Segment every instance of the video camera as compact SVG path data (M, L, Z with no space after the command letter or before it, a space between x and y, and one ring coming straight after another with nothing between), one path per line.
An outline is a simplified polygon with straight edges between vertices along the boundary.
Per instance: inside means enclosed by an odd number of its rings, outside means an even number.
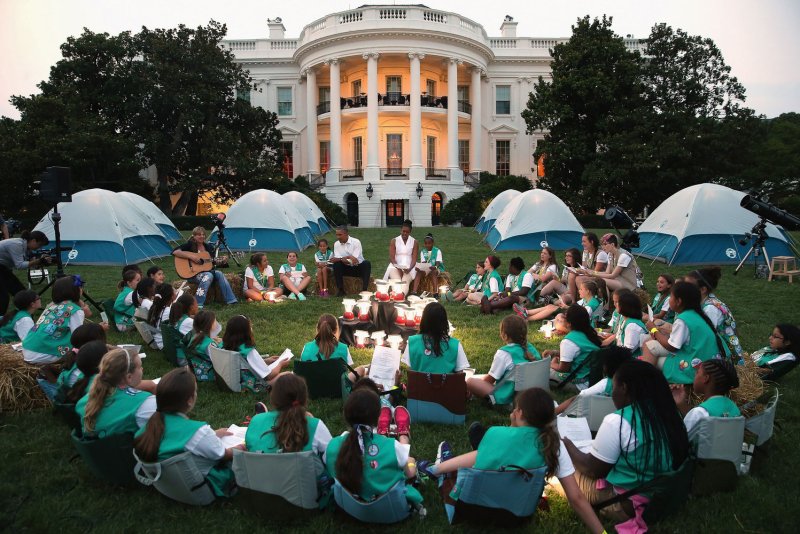
M43 249L43 248L31 251L30 256L31 259L36 259L40 260L40 264L46 266L55 264L57 258L61 252L69 252L74 249L71 248L63 248L51 247L53 248Z

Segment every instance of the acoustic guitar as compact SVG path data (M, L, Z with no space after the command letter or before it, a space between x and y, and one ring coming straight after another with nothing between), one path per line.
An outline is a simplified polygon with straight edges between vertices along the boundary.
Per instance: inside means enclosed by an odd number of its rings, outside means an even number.
M207 250L202 249L197 253L200 257L201 263L191 259L174 257L174 263L175 271L180 278L189 279L200 273L211 271L219 263L224 263L226 258L221 258L213 259Z

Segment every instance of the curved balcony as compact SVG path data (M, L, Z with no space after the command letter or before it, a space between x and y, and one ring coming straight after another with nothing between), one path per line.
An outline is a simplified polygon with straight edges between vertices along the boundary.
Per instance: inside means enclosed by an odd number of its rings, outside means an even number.
M401 106L410 107L411 101L411 94L400 92L377 93L378 105L387 107ZM367 94L363 93L355 96L340 97L340 109L342 110L362 108L366 109L369 98ZM423 93L420 96L420 103L422 108L433 109L448 109L448 96L437 97ZM458 100L457 105L458 112L468 114L472 114L471 104L464 100ZM316 106L318 116L331 111L330 102L322 102Z

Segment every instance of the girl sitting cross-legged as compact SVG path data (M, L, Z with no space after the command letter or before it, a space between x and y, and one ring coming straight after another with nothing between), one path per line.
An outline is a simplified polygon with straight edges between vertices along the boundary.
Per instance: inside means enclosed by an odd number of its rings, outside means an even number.
M186 334L183 340L186 347L185 352L186 358L193 370L197 381L213 381L215 377L210 354L210 347L218 344L220 340L215 338L221 329L218 324L214 312L205 309L198 312L195 316L192 323L192 331Z
M289 360L284 360L270 373L268 366L277 360L278 356L263 358L256 349L251 321L243 315L237 315L228 320L223 336L223 348L229 350L238 352L242 358L241 377L240 376L242 388L255 392L260 392L266 389L266 385L275 379L281 372L283 368L289 364Z
M298 262L297 254L294 252L287 253L287 262L280 267L279 272L280 282L283 293L287 295L290 299L304 301L306 298L304 293L311 281L311 278L303 264Z
M454 457L450 444L445 441L440 444L436 462L419 461L419 472L438 481L440 493L444 501L447 514L452 519L455 503L452 492L457 484L457 472L459 468L472 468L482 470L498 470L511 466L532 470L546 467L546 478L557 477L571 506L592 533L605 532L602 525L580 489L574 475L575 471L565 446L561 441L556 427L553 400L549 393L539 388L532 388L521 392L516 398L514 408L510 416L510 426L494 426L484 431L480 424L474 422L470 429L470 437L474 451Z
M197 384L194 375L186 368L176 368L164 375L157 386L155 396L157 408L145 427L139 430L134 441L134 450L141 461L153 463L163 461L185 452L191 454L198 469L202 472L217 497L230 497L235 487L234 475L228 462L232 459L232 448L225 448L220 438L230 434L226 428L213 430L207 423L190 419L188 415L197 403ZM235 448L243 448L242 444Z
M256 302L267 300L267 292L274 291L276 296L282 293L281 289L275 287L274 274L273 269L270 265L266 253L256 253L251 256L249 265L245 270L244 276L243 289L244 295L248 300Z
M475 270L476 272L471 275L463 288L455 290L452 295L453 300L460 302L466 300L469 294L476 292L481 292L485 270L483 261L478 261L475 266Z

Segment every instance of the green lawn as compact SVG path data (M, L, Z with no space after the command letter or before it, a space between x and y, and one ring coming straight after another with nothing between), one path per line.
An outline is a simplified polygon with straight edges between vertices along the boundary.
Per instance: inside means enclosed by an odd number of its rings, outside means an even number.
M204 529L231 532L253 532L262 527L279 529L278 524L262 524L238 509L234 501L221 501L200 510L171 502L152 489L111 490L93 480L79 459L75 459L65 426L47 411L18 415L0 415L0 530L23 532L92 530L99 532L198 532ZM777 419L781 427L752 476L742 478L736 492L693 500L678 516L653 528L655 532L704 530L708 531L787 532L796 530L794 512L798 494L792 475L800 470L800 454L795 450L800 434L797 386L800 382L800 372L783 379ZM764 346L775 322L798 321L795 302L800 296L800 285L752 279L752 269L744 269L737 277L726 267L717 294L733 309L744 347L748 352ZM232 307L214 307L222 324L232 315L243 313L253 320L258 349L263 353L278 353L288 346L298 355L303 343L313 338L317 317L324 312L341 313L340 299L309 299L305 304L291 301L274 305L242 304ZM481 316L476 309L448 303L448 314L474 368L486 373L494 352L501 344L498 333L501 316ZM260 398L250 394L233 395L219 392L213 383L199 385L199 400L193 416L216 427L241 422ZM472 229L435 227L433 233L456 280L489 252ZM459 453L467 451L466 426L412 425L412 454L418 458L433 458L439 441L448 439ZM387 262L388 240L398 233L395 229L354 230L352 234L362 240L366 257L373 262L373 276L381 276ZM540 513L533 527L553 532L581 532L584 528L562 498L552 496L550 513ZM115 296L120 268L67 267L70 274L81 273L92 296L98 300ZM447 527L442 505L432 483L422 487L429 516L421 522L415 518L396 527L402 531L433 530ZM341 401L311 402L310 410L324 421L335 435L345 430ZM493 411L474 401L469 408L468 419L503 425L509 416L504 410ZM330 512L310 519L292 528L331 532L342 523ZM688 269L640 262L650 291L660 273L684 274ZM170 369L158 352L149 351L144 364L146 378L158 377ZM539 350L557 348L557 340L546 341L540 333L532 330L530 339ZM501 253L504 268L510 258L520 254L528 265L539 253ZM370 350L351 350L357 365L370 362ZM136 332L110 335L113 342L135 342ZM283 254L269 254L274 268L283 263ZM311 265L313 250L302 252L300 261ZM429 230L417 227L414 234L421 237ZM172 272L171 261L161 261L168 273Z

